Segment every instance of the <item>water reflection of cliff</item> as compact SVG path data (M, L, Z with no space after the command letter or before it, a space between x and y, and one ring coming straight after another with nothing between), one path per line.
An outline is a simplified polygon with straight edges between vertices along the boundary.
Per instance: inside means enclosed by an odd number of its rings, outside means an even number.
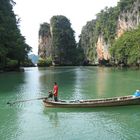
M76 100L83 99L85 98L83 96L85 95L81 94L83 93L84 83L84 82L86 79L84 74L83 67L82 70L79 66L79 68L75 69L75 77L74 86L74 90L73 99L78 99Z
M100 68L92 67L79 67L79 68L75 70L75 77L76 75L75 80L75 87L74 89L75 93L74 97L75 99L79 99L94 98L103 97L104 93L105 94L107 84L108 80L107 82L108 75L105 68L99 67Z
M52 90L55 80L58 84L59 88L59 97L65 99L70 99L71 95L72 93L73 95L73 88L75 84L74 79L75 81L75 69L71 67L53 67L49 68L42 69L39 71L40 73L39 79L40 83L40 89L42 89L42 92L46 93L50 90Z
M107 83L108 76L105 68L100 67L99 69L98 67L97 74L97 87L96 85L97 89L97 92L99 96L103 96L105 94Z

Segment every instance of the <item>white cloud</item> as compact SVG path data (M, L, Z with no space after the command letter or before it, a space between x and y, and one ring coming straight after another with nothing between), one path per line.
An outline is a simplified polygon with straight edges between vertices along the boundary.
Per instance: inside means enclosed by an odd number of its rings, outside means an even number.
M50 23L50 18L55 15L63 15L67 17L70 21L72 25L73 30L76 32L76 39L80 33L82 28L86 23L86 22L91 20L95 18L95 15L107 6L109 7L114 6L116 5L118 0L13 0L17 3L14 8L14 11L21 19L20 27L22 35L25 36L27 44L28 44L33 48L33 52L37 55L38 47L38 34L39 28L41 23L46 22Z

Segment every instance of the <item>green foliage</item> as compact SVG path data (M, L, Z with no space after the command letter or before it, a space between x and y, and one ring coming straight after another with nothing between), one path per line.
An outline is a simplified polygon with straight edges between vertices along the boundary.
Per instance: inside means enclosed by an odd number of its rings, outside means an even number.
M38 61L37 65L39 66L37 67L42 67L51 66L52 64L52 59L50 58L42 59L41 57Z
M108 44L108 42L111 43L114 39L116 35L117 20L118 20L119 11L117 7L113 7L115 8L107 8L99 14L98 13L96 27L98 29L95 29L99 32L96 34L102 34L104 38L104 39Z
M121 13L121 11L126 12L128 10L130 10L133 6L133 2L134 4L135 0L120 0L120 2L118 2L118 6L120 10Z
M19 20L17 20L12 8L13 8L14 3L15 5L14 1L10 0L1 0L0 9L0 65L2 66L3 70L6 65L7 58L10 58L12 60L17 60L19 65L20 63L20 61L24 61L24 60L27 56L27 54L31 49L32 48L25 43L25 39L21 34L19 28L18 29Z
M120 62L122 62L129 65L135 64L139 63L140 59L140 26L139 28L135 30L129 31L123 34L120 38L115 41L113 45L110 49L110 52L113 57L114 60L119 63Z
M134 6L134 2L137 2L133 0L120 0L117 6L112 8L106 8L96 15L96 19L89 22L83 27L80 37L79 45L83 48L86 60L87 59L91 61L89 62L95 63L95 62L97 59L96 45L98 40L99 35L100 36L102 36L105 42L111 49L111 55L115 56L116 61L118 62L129 63L129 64L133 63L137 63L138 60L139 62L139 51L138 46L139 40L138 35L139 35L138 31L131 32L127 32L123 37L117 40L117 42L115 42L116 35L117 29L118 18L121 13L128 12L132 13ZM125 18L126 23L129 19L129 18L127 15ZM132 20L135 20L135 14L132 18ZM139 11L138 11L139 13L140 9L139 7L137 7ZM131 35L134 34L133 36ZM112 47L113 44L113 49Z
M79 44L78 44L82 49L83 47L84 59L88 59L93 62L95 61L95 55L96 57L95 53L96 55L96 50L94 51L95 46L94 46L96 42L97 38L98 37L93 35L95 34L95 30L96 22L97 21L93 20L89 22L87 22L86 27L85 25L82 29L82 32L80 36ZM94 55L90 55L89 57L89 50L93 50L92 51ZM94 36L94 39L93 37Z
M85 55L84 54L84 50L79 46L78 48L77 46L76 55L77 56L75 60L75 64L80 64L84 61Z
M39 34L39 36L43 36L42 37L50 35L50 25L48 23L44 23L40 25Z
M7 62L6 66L9 67L17 67L18 65L18 61L16 60L12 60L7 58Z
M62 15L58 16L53 16L51 19L51 23L50 23L52 31L52 45L53 49L52 54L53 61L57 61L60 64L74 64L74 63L76 56L75 52L76 50L76 43L74 35L74 32L72 28L71 29L71 24L69 20L64 16L60 16Z
M29 59L25 59L25 61L21 63L21 66L26 67L35 67L35 64Z
M87 22L86 26L83 27L80 37L80 39L79 43L84 50L84 53L86 57L86 59L90 60L90 62L95 63L97 58L96 46L95 46L97 42L98 36L101 35L104 37L105 42L111 45L113 42L115 38L116 34L117 23L119 11L118 7L111 8L107 8L107 7L99 13L97 15L96 20L93 20L89 22Z

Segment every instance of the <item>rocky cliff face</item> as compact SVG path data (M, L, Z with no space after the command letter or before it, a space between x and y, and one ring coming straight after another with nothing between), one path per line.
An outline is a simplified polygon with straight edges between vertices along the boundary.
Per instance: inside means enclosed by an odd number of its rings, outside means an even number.
M102 35L99 35L98 38L96 45L97 50L96 48L99 61L100 60L104 60L102 59L108 60L110 57L109 50L108 52L109 44L106 43Z
M48 23L44 23L40 25L39 33L38 48L38 52L39 58L46 59L46 58L51 56L51 48L52 42L51 44L52 40L50 29L50 25Z
M58 16L54 16L50 19L50 23L46 23L46 22L40 25L39 36L39 40L38 53L40 58L45 59L43 60L38 61L42 63L47 63L52 62L54 66L55 65L76 65L80 63L79 61L84 58L82 58L83 52L78 48L77 50L77 45L75 40L74 31L71 27L71 25L70 20L66 17L62 15L56 15Z
M128 30L137 28L140 23L140 4L139 0L138 0L135 2L134 3L131 9L127 11L122 11L124 12L120 13L118 20L117 34L117 38L121 36L124 32Z
M39 36L39 42L38 49L38 53L39 57L45 59L46 57L50 57L51 55L51 36L50 35L48 36Z
M129 31L127 30L135 29L139 26L140 22L140 4L139 0L138 0L134 2L130 9L126 11L122 11L118 17L116 33L116 39L122 36L124 32ZM97 49L97 56L99 60L106 59L104 60L109 60L110 58L109 49L107 48L111 47L110 43L108 42L106 43L104 39L104 36L100 34L98 37L98 39L96 45L95 45Z
M84 50L85 54L85 58L89 59L91 63L95 63L97 59L98 60L110 60L111 56L109 52L109 48L111 48L116 39L117 39L123 35L125 33L124 32L135 29L139 26L140 22L140 0L120 0L120 1L116 7L112 8L106 8L99 13L97 15L96 19L93 20L89 22L83 27L80 37L80 43L79 43Z

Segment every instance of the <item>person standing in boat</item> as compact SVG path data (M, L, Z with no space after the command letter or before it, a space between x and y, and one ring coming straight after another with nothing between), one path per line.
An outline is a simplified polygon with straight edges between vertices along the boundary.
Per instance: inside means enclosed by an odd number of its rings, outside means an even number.
M58 86L56 82L54 82L53 93L55 102L56 101L57 103L58 99Z

